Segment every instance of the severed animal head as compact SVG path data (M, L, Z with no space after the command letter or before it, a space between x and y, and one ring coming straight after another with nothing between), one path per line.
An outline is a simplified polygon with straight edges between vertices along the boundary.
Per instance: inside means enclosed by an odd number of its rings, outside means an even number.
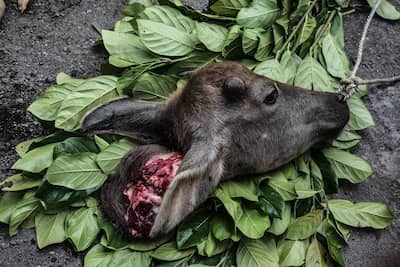
M175 92L169 99L163 102L149 102L125 98L120 98L100 106L88 113L82 121L82 130L90 134L97 133L111 133L129 137L144 144L128 153L102 189L102 207L107 216L125 232L134 237L157 237L173 230L185 217L206 200L210 193L214 192L219 182L239 175L262 173L275 169L300 155L315 144L334 137L343 129L349 118L349 110L341 95L331 93L306 90L277 82L256 74L238 63L226 61L209 65L192 74L184 88Z

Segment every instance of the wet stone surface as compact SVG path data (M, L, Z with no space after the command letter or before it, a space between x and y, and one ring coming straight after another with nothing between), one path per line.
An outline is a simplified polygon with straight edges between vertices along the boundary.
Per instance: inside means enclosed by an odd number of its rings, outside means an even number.
M126 1L120 0L107 1L103 0L32 0L26 14L20 15L17 11L16 1L6 0L8 7L4 18L0 23L0 181L13 174L9 167L18 159L13 147L21 141L45 133L44 129L26 112L26 108L42 90L54 82L56 74L61 71L77 77L88 77L98 75L104 54L95 51L90 47L98 35L90 26L94 22L105 28L112 27L113 22L121 16L120 9ZM343 184L340 195L331 197L340 197L355 201L380 201L388 203L397 218L388 229L380 231L354 231L350 239L349 247L344 250L344 255L347 266L353 267L398 266L400 260L400 112L400 85L371 87L369 96L364 99L373 116L377 125L361 133L364 138L356 152L371 163L374 169L374 175L360 185ZM37 249L34 232L30 230L22 230L11 240L8 235L8 228L4 225L0 225L0 266L82 266L82 254L75 253L69 244L55 245L42 250ZM400 22L388 22L377 18L372 24L366 45L364 58L359 75L365 78L383 77L400 74ZM355 60L358 42L367 13L361 10L345 17L345 34L346 48L351 60ZM186 0L185 3L191 3L198 8L206 6L208 1Z

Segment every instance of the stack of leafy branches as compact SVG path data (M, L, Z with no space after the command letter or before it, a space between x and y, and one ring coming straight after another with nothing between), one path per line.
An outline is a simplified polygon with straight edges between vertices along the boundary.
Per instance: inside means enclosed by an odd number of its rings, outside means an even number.
M350 121L339 137L328 148L308 152L280 169L263 175L228 181L220 185L208 202L179 226L177 233L159 240L125 241L113 227L102 217L96 193L127 151L136 145L130 141L116 136L102 135L87 137L79 133L79 122L86 112L97 105L123 94L150 101L166 99L171 92L186 83L178 78L178 73L197 69L209 63L225 59L238 60L257 73L279 81L314 90L334 92L338 86L338 80L349 75L349 63L344 50L342 15L341 10L347 6L348 1L270 0L218 0L210 7L211 13L201 13L184 6L179 0L160 0L160 5L132 3L124 9L125 16L116 23L113 31L102 30L102 40L95 45L104 45L110 56L102 71L104 75L84 80L74 79L63 73L57 75L57 83L45 90L29 108L31 113L55 132L49 135L22 142L16 149L21 158L13 166L19 173L2 182L4 194L0 201L0 221L9 225L10 236L16 235L19 227L36 229L38 248L65 241L70 242L77 251L87 250L101 236L100 243L93 246L84 258L85 266L264 266L344 266L341 250L348 240L351 228L367 227L381 229L389 225L394 218L386 205L381 203L353 203L347 200L335 199L329 200L326 194L338 192L338 179L345 179L353 183L360 183L372 174L369 163L349 152L361 141L357 131L373 125L373 121L361 98L368 92L364 86L348 101L351 112ZM378 14L390 19L398 19L400 14L384 0Z

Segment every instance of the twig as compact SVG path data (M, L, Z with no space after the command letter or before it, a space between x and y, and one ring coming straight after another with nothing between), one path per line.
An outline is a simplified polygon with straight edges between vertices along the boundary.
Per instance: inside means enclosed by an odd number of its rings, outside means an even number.
M318 35L315 40L313 44L310 48L310 52L311 54L316 44L319 42L320 38L324 35L332 21L335 16L337 11L335 10L333 10L329 16L323 27Z
M304 22L306 18L309 14L315 5L318 1L319 0L314 0L308 8L302 17L293 30L286 41L285 42L282 47L278 52L276 58L279 58L280 56L281 51L283 51L293 38Z

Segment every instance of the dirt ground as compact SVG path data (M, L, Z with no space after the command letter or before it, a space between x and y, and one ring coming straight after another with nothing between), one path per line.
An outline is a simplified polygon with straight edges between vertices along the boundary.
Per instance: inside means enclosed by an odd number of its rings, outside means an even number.
M0 22L0 181L13 174L9 167L18 159L13 147L20 142L41 134L45 131L26 111L27 107L42 90L54 82L57 73L62 71L77 77L88 77L98 75L101 63L105 55L95 51L90 47L98 35L90 26L94 22L105 28L111 27L113 22L121 16L120 9L126 1L120 0L33 0L24 16L17 13L16 0L5 0L8 7L5 17ZM380 201L388 203L397 218L388 229L380 231L354 231L351 237L349 247L344 250L346 265L352 267L399 266L400 258L400 125L400 84L389 86L371 87L366 102L376 122L376 126L362 132L363 140L356 152L373 164L374 174L369 180L359 185L343 184L340 197L356 201ZM0 266L82 266L82 255L75 253L70 245L55 245L43 250L37 250L34 232L24 230L11 240L8 235L8 228L4 225L0 225ZM363 62L359 74L364 78L381 77L400 74L400 22L389 22L375 19L369 34ZM366 18L366 11L360 10L345 17L346 47L351 60L354 61L362 25ZM208 1L183 1L192 2L197 8L206 6Z

